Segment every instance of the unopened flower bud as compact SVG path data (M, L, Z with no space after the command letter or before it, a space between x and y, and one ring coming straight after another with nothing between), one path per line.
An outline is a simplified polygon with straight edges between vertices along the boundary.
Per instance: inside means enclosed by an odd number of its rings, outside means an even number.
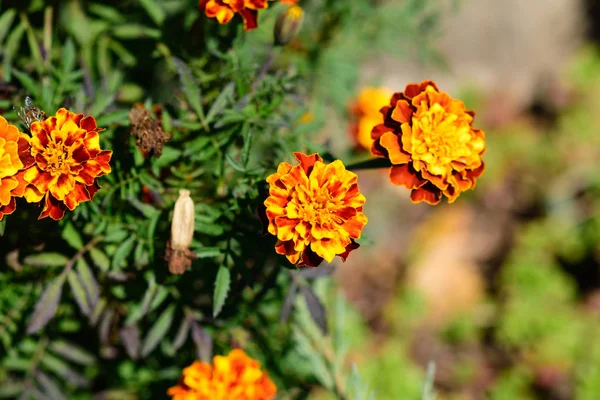
M189 190L180 190L180 194L175 204L171 228L171 239L167 246L167 251L166 258L169 263L169 269L172 274L182 274L191 263L191 259L196 257L189 249L192 241L194 230L194 220L195 216L194 209L194 204L191 198Z
M281 13L277 19L274 31L274 39L276 45L286 45L297 36L302 26L304 15L302 8L296 5L293 5Z

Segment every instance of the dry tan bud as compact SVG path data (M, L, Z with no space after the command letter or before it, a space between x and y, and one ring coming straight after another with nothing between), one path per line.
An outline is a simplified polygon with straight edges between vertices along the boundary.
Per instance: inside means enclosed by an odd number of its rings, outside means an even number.
M167 245L167 249L165 257L169 264L169 269L172 274L183 274L187 268L191 263L191 259L196 258L195 254L189 250L192 241L194 230L194 204L191 198L189 190L180 190L179 197L175 203L171 229L171 238Z
M181 189L179 192L180 195L175 204L171 228L171 245L174 250L181 250L188 249L192 241L194 230L194 204L190 196L190 191Z
M304 12L302 8L296 5L293 5L279 15L274 30L274 34L275 44L283 46L293 40L298 34L302 26L304 16Z

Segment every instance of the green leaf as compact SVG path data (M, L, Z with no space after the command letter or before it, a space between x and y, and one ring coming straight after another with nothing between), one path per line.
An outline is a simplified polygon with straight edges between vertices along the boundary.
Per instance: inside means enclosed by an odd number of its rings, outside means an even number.
M235 90L235 83L231 82L225 86L225 87L217 97L210 108L206 117L206 123L210 124L216 116L218 116L225 108L228 104L232 102Z
M157 25L161 26L163 23L166 17L165 11L161 7L155 0L139 0L142 6Z
M64 273L58 276L58 277L51 281L42 294L35 306L35 309L30 319L26 330L27 334L32 334L37 332L44 327L55 314L57 310L60 300L65 277Z
M150 354L164 337L168 331L171 325L173 320L173 316L175 309L175 305L170 305L161 315L156 322L152 327L145 338L142 346L141 355L143 358Z
M0 221L0 236L3 236L6 228L7 219L5 217L4 219Z
M112 263L113 268L118 268L124 266L125 266L125 262L126 258L130 255L133 250L135 243L135 237L132 236L123 242L119 246L116 250L113 256Z
M77 250L83 248L84 244L80 234L75 228L71 222L68 222L65 226L62 232L62 236L68 244L72 247Z
M68 38L65 42L62 51L62 68L63 74L67 75L72 72L75 66L76 60L76 53L75 46L71 38Z
M90 257L91 257L93 262L98 268L104 272L108 271L108 270L110 266L110 260L106 255L106 254L99 249L94 247L89 250Z
M230 270L225 266L221 266L217 274L215 281L215 285L213 303L213 317L216 317L221 311L227 297L229 291L231 278L230 274Z
M71 270L68 274L68 280L71 291L82 313L87 316L91 313L91 308L88 301L87 294L76 272Z
M0 17L0 44L1 45L7 33L13 22L16 15L16 10L11 8L4 13ZM2 46L0 46L1 50Z
M137 39L145 37L157 39L160 38L160 30L155 29L146 27L142 25L136 24L124 24L116 26L112 29L112 34L116 37L122 39Z
M248 164L250 153L251 146L252 142L252 133L249 124L245 123L242 129L242 133L244 142L242 153L242 164L245 170Z
M75 363L85 366L90 366L95 364L95 360L94 356L82 348L75 345L71 343L66 342L62 340L56 340L49 345L50 349L55 353Z
M32 266L43 267L56 267L65 266L69 259L65 256L61 254L57 253L40 253L28 256L22 262Z
M66 363L60 359L47 352L41 357L40 363L44 368L56 374L61 377L68 382L77 387L84 387L88 385L88 380L72 368Z
M193 252L197 257L198 258L207 258L216 257L222 254L222 252L220 248L216 247L202 247L204 248L197 249Z
M172 58L174 64L177 69L180 79L183 91L188 101L206 128L206 124L202 104L202 97L200 88L193 76L191 71L183 61L176 57Z
M21 22L11 33L8 37L6 44L4 48L3 73L3 79L8 82L11 82L12 62L18 50L25 31L25 25Z
M36 370L35 375L36 379L40 386L44 391L48 398L54 400L66 400L67 398L61 391L59 387L55 381L40 370Z
M92 271L88 265L83 259L79 259L76 267L80 280L84 287L86 291L90 306L93 309L97 303L99 298L99 290L97 281Z

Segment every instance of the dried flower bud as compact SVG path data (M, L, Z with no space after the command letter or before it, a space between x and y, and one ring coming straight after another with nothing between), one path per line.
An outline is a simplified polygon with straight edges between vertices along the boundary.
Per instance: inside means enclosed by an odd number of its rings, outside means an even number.
M190 196L190 192L187 190L179 190L179 197L175 203L171 229L171 247L176 250L188 249L192 241L194 230L194 204Z
M293 5L281 13L277 19L274 31L274 39L276 45L286 45L297 36L302 26L304 15L302 8L296 5Z
M136 137L136 145L140 148L144 155L148 155L158 157L162 154L163 146L173 137L164 132L159 121L155 120L150 113L142 104L138 103L132 107L129 114L129 118L131 122L131 135ZM159 119L162 112L161 106L154 106L153 108Z
M180 194L175 204L171 228L171 238L167 245L167 249L165 257L169 264L169 269L172 274L180 274L184 273L187 267L191 265L191 260L197 256L189 250L192 241L194 230L194 204L191 198L189 190L180 190Z

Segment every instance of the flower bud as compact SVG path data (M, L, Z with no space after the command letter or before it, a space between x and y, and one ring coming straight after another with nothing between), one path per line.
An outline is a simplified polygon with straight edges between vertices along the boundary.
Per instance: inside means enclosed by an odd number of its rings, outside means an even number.
M194 211L194 205L193 201L190 197L190 192L187 190L179 190L180 195L175 204L171 228L171 246L173 250L184 250L188 249L192 241L194 230L194 220L195 216Z
M194 204L191 198L189 190L180 190L180 195L175 204L171 228L171 238L167 245L165 258L168 262L170 272L174 274L183 274L187 268L191 265L191 260L197 256L189 250L192 241L194 230Z
M296 5L294 5L281 13L277 19L274 31L274 38L275 44L284 46L294 39L298 34L302 26L304 15L302 8Z

